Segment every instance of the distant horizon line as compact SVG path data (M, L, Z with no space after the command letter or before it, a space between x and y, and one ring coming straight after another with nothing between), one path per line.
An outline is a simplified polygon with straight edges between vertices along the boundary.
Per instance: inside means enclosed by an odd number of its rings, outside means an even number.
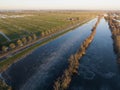
M103 9L105 10L101 9L0 9L0 11L120 11L120 10L110 9Z

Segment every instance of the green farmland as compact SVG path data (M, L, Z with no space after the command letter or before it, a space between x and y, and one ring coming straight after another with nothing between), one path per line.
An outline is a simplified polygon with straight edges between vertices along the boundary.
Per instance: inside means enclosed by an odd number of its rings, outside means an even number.
M26 37L32 34L33 33L35 33L38 37L40 36L42 32L46 32L47 30L49 33L49 30L58 30L69 27L70 26L79 22L81 22L87 19L89 19L94 17L99 13L93 12L68 12L62 11L58 13L59 12L49 12L45 11L47 12L20 12L18 13L14 12L0 13L0 15L3 15L4 17L5 18L1 17L0 18L0 32L4 33L11 41L15 41L15 40L23 38L21 37ZM5 45L10 42L4 37L0 34L0 46ZM70 20L71 18L73 19L75 18L79 18L76 20ZM19 17L14 17L17 16L18 16L19 14Z

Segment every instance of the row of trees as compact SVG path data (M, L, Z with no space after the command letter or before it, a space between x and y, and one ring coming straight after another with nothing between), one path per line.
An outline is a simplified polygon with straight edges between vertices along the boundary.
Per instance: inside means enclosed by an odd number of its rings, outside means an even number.
M117 60L119 64L120 62L120 29L119 25L120 23L118 22L117 21L114 17L113 18L111 14L106 18L108 18L107 21L108 19L110 29L111 29L113 41L114 41L114 48L117 54Z
M92 41L94 38L96 32L96 28L100 20L100 18L98 18L98 20L92 30L91 34L90 35L83 43L80 47L80 48L75 54L70 56L68 68L64 71L63 75L56 80L58 81L55 81L54 86L54 90L66 90L68 87L71 81L71 79L72 75L77 73L78 71L79 65L79 61L84 54L85 54L86 50L87 49L89 45Z
M51 30L42 31L41 34L42 37L50 35L57 32L62 30L68 27L68 25L64 26L60 26L50 29Z
M56 32L58 30L56 29L50 29L52 30L42 31L41 34L42 37L47 36Z
M22 39L19 39L15 42L17 43L10 43L9 46L2 46L2 52L4 53L8 51L8 50L12 50L16 48L17 47L21 47L27 44L28 42L28 44L37 39L37 38L36 34L32 34L34 35L31 35L27 37L23 37Z

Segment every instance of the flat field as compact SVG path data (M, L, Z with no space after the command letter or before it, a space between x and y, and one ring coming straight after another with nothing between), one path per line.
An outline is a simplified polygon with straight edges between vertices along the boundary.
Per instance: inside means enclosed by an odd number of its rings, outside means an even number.
M0 43L1 46L7 44L5 43L11 42L6 38L8 38L12 41L19 39L22 39L20 38L28 36L32 33L37 33L35 34L39 37L42 31L43 32L51 30L55 30L65 28L70 26L71 25L75 24L79 22L81 22L87 19L89 19L96 16L99 13L93 12L79 12L63 11L59 12L55 11L43 11L45 12L40 11L36 12L8 12L0 13ZM1 34L2 32L4 35Z

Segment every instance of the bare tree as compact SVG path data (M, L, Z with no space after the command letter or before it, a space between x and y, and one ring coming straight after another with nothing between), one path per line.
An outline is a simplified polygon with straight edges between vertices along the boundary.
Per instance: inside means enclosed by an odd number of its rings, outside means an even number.
M18 40L17 41L18 46L23 46L23 44L21 40L20 39Z
M12 49L13 49L17 46L13 43L12 43L8 46Z
M2 45L2 50L3 52L7 52L8 48L9 47L3 46Z
M27 43L27 39L25 37L23 38L22 39L23 44L26 44Z

